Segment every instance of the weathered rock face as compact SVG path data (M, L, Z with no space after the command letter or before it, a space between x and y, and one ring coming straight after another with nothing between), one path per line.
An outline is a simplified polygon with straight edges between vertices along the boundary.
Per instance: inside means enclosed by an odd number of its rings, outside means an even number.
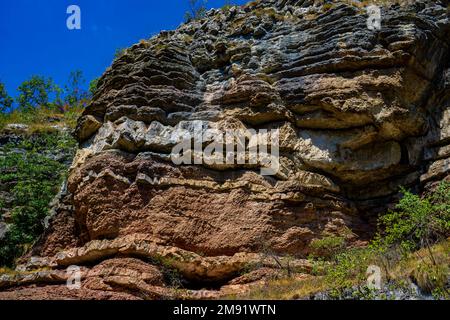
M28 262L29 269L45 265L57 269L73 264L86 265L99 264L91 270L85 290L141 292L140 298L171 296L171 292L161 292L161 287L169 286L152 266L155 258L168 260L186 280L224 285L249 264L270 268L274 261L264 258L271 255L295 257L293 265L307 272L308 264L303 260L311 251L309 244L315 239L328 235L344 236L351 245L360 245L372 235L377 215L397 199L400 185L421 190L432 187L438 180L449 179L450 161L450 88L449 39L450 25L447 7L439 2L419 2L407 7L392 6L382 10L382 30L369 30L365 10L352 5L308 6L309 1L272 0L255 2L244 7L209 11L206 17L132 46L100 78L98 92L80 120L76 133L80 146L69 177L67 195L50 227L30 255L42 257ZM181 129L194 130L194 128L280 129L280 172L273 177L261 176L258 165L174 165L169 157ZM95 271L117 265L124 266L106 280ZM147 262L125 262L130 256ZM147 275L143 280L134 270L140 270Z

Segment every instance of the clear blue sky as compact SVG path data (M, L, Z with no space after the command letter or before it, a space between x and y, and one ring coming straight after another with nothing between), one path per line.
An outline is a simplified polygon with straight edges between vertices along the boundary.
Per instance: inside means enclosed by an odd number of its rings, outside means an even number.
M74 70L82 70L87 82L101 75L110 64L117 48L127 47L143 39L147 39L163 30L173 29L179 26L188 7L188 0L0 0L0 80L5 83L9 94L15 97L20 83L35 74L52 77L57 84L64 85L70 72ZM73 4L81 8L81 30L68 30L66 26L67 14L67 7ZM225 0L209 0L208 7L218 8L224 4ZM244 4L247 0L235 0L233 4Z

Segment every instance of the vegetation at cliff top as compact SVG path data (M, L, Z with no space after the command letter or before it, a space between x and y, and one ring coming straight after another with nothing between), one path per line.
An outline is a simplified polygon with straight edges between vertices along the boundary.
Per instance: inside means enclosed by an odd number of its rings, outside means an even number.
M340 299L346 289L353 292L353 298L368 299L374 299L376 292L367 286L367 270L370 265L379 266L382 270L384 283L394 288L408 288L408 282L415 283L423 293L432 295L438 299L450 299L448 278L450 271L450 197L450 182L442 182L433 193L420 197L403 189L403 197L395 208L379 218L379 232L373 241L366 247L345 249L345 239L331 236L322 239L313 246L320 251L321 256L311 256L314 276L299 279L293 276L283 279L275 279L256 289L242 296L233 296L229 298L264 299L289 299L306 298L319 292L326 292L330 298Z
M49 204L58 192L66 173L68 165L76 148L76 143L69 133L52 132L36 134L26 139L22 139L19 143L9 143L0 147L0 181L1 191L7 193L6 200L0 201L0 211L9 226L5 234L0 240L0 266L14 266L14 260L24 253L44 230L43 222L49 211Z
M76 121L96 90L98 79L91 81L88 91L84 90L85 80L81 71L72 71L65 85L61 87L53 82L51 78L35 75L23 82L18 88L18 95L15 99L9 95L6 90L4 84L0 81L0 130L8 124L17 123L31 125L30 132L39 131L45 131L56 125L72 128L76 125Z
M0 145L0 222L4 225L0 239L0 266L6 266L13 267L16 259L24 253L44 230L43 222L49 211L50 203L57 193L63 181L69 165L76 149L76 142L70 134L70 129L74 127L80 114L90 99L91 94L82 89L84 81L81 71L71 72L69 79L62 89L54 83L52 79L39 76L34 76L22 83L18 89L20 95L15 99L9 96L5 89L4 85L0 82L0 133L9 124L24 124L29 126L26 130L8 128L5 142ZM92 83L90 89L91 93L95 91L96 84ZM17 105L12 106L15 100Z

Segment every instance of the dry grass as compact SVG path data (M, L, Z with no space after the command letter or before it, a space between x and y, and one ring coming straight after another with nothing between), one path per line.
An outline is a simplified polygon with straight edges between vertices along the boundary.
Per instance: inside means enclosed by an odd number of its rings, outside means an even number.
M16 276L24 276L31 275L42 272L52 271L53 269L49 267L44 267L40 268L34 269L30 271L19 271L9 268L0 268L0 277L1 275Z
M236 299L255 300L284 300L297 299L303 297L307 297L313 294L323 291L327 289L326 283L322 277L308 276L301 276L283 279L267 281L264 285L257 287L242 295L234 295L224 298L232 300Z
M334 0L334 4L344 3L349 5L353 5L362 8L372 5L384 6L388 6L397 4L401 6L408 6L418 1L416 0L364 0L360 1L350 0ZM333 6L333 4L328 2L326 4L324 0L316 0L315 2L317 6L322 5L328 9Z

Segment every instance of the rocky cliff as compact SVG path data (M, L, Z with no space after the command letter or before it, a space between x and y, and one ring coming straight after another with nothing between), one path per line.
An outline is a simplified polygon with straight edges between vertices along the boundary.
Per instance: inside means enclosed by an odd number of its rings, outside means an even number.
M269 275L287 258L292 269L308 273L310 266L306 258L311 252L311 242L328 235L344 237L349 245L361 246L373 235L377 216L397 200L399 187L404 186L420 192L433 188L437 181L450 178L450 104L449 14L445 1L421 1L405 6L392 5L382 8L381 29L368 28L366 6L336 2L312 5L312 1L269 0L254 2L245 6L209 11L206 16L137 44L126 50L101 77L95 97L78 122L76 133L80 145L68 178L68 188L49 227L19 268L28 272L3 277L1 283L7 297L150 298L215 296L221 287L221 293L240 289ZM260 175L261 164L220 165L216 164L175 165L170 158L172 148L177 144L180 130L237 129L279 129L280 170L273 176ZM81 290L70 291L65 288L66 266L79 265L83 281ZM173 289L173 272L186 290L181 293ZM38 282L46 286L33 287Z

